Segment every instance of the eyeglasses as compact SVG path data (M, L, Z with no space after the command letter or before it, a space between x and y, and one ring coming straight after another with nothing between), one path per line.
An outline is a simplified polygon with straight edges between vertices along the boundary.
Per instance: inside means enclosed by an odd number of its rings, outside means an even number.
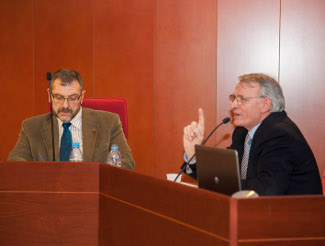
M241 95L236 96L233 94L232 93L229 97L229 99L231 102L235 102L233 101L236 100L238 104L241 104L246 102L250 100L250 99L259 98L264 98L264 96L254 97L247 97L239 96Z
M78 102L81 96L81 95L78 94L67 97L65 97L59 94L52 94L53 100L56 103L60 103L60 104L64 103L64 102L66 99L69 104L73 104Z

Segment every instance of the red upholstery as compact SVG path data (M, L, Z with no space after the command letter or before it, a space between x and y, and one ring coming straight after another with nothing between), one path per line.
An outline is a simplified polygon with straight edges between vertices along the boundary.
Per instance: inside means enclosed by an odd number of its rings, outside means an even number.
M126 139L128 139L128 123L127 108L127 104L125 99L119 98L84 98L82 105L83 107L88 108L116 113L119 115L122 125L123 129ZM50 112L50 103L48 106L48 112Z

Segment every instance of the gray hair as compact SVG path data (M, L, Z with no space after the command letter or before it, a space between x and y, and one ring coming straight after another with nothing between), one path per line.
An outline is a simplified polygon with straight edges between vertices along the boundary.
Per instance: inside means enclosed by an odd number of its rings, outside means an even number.
M267 97L271 99L272 105L271 110L270 108L269 112L280 112L284 110L285 106L285 99L280 84L273 78L267 75L259 73L253 73L251 74L246 74L238 77L239 81L240 82L247 83L248 85L253 82L257 83L261 86L260 87L261 96L266 98Z
M51 88L53 88L53 83L56 79L60 79L61 81L61 85L65 86L70 85L74 82L72 81L76 81L80 84L81 90L82 93L83 89L83 81L80 75L77 71L70 69L61 69L57 71L52 75L51 84Z

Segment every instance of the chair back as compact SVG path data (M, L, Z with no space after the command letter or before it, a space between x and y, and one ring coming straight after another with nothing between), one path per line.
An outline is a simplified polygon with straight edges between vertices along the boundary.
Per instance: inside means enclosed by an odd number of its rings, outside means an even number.
M101 110L110 112L118 114L120 118L122 125L124 134L127 140L128 138L128 124L127 105L126 100L122 98L84 98L83 101L82 106L86 108L89 108L97 110ZM48 111L49 113L51 109L50 106L50 102L48 105Z

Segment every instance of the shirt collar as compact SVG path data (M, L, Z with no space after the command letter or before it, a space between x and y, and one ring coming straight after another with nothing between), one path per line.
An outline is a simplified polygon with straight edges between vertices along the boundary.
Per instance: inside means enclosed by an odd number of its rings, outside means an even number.
M253 138L255 133L258 128L261 124L263 122L261 122L255 126L249 131L248 132L249 135L252 140Z

